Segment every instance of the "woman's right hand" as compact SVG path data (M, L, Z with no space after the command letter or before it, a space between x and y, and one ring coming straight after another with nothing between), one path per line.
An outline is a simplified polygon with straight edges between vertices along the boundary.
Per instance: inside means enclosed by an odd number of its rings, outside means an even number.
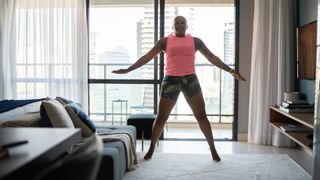
M129 70L127 69L118 69L120 70L116 70L112 71L112 73L119 74L125 74L129 72Z

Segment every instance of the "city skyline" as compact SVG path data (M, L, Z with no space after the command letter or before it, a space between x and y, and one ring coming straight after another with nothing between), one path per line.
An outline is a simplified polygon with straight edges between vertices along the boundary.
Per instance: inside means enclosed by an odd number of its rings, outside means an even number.
M106 51L112 50L114 46L120 46L127 47L129 54L130 62L134 62L138 59L136 43L137 37L136 30L140 21L145 17L145 8L141 7L127 8L129 7L113 8L109 8L107 11L102 8L96 8L92 7L90 18L90 34L99 32L99 34L95 37L101 41L97 41L95 52L98 56ZM234 23L234 7L202 7L194 8L194 17L190 18L188 11L191 7L179 7L179 13L168 13L171 11L166 11L170 18L165 18L165 37L172 31L171 27L174 16L179 15L184 15L188 20L189 27L186 33L190 33L194 36L201 38L211 50L219 57L223 59L224 50L221 46L224 42L223 36L225 23ZM122 15L124 10L127 14L126 16ZM153 28L153 19L150 28ZM112 16L118 17L107 19ZM110 28L110 26L114 26L116 28ZM212 38L212 42L208 40ZM108 24L105 20L108 19ZM149 50L152 47L148 46ZM153 11L151 14L153 18ZM128 21L127 17L131 19ZM213 21L216 23L209 23ZM152 45L154 43L152 38ZM128 31L129 28L132 31ZM210 16L210 21L208 20Z

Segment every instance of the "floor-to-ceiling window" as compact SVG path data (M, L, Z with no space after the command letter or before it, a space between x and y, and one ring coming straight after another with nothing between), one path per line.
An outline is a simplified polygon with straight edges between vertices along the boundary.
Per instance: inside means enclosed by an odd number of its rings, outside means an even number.
M165 7L160 5L163 1L144 0L138 1L131 0L122 1L100 0L91 0L89 11L89 67L90 115L94 120L114 124L124 124L127 116L133 113L156 113L159 90L162 75L161 58L157 58L141 68L124 75L111 74L112 70L128 67L151 48L156 40L162 37L161 30L165 37L171 32L173 18L177 15L184 15L188 21L188 33L200 38L205 42L209 49L231 67L235 69L235 6L233 0L221 0L169 1L164 1ZM201 54L196 53L196 71L201 84L205 100L207 114L214 130L215 138L224 139L232 139L232 124L235 119L234 105L235 83L231 75L220 70L208 62ZM167 124L167 129L164 137L171 138L204 138L199 129L195 119L182 94L173 110Z
M111 71L122 68L126 68L136 61L139 57L146 53L154 43L155 39L154 3L153 0L138 1L130 0L124 1L90 0L89 19L89 82L90 116L97 121L102 121L113 124L121 124L126 123L126 117L132 113L154 113L155 92L157 91L157 80L155 61L151 61L142 67L134 71L124 75L113 74Z

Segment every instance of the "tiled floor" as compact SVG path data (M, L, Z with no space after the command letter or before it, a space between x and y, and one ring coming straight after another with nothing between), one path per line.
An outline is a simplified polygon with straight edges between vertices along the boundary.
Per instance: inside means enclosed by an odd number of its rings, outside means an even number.
M280 148L272 146L266 146L250 144L245 142L220 141L216 141L215 143L217 150L219 154L287 154L299 164L310 174L312 167L312 156L309 154L303 151L298 148ZM193 153L206 154L210 153L206 141L196 141L188 140L190 141L168 140L161 140L158 147L156 149L157 152L172 153ZM144 140L144 150L142 150L142 141L138 139L137 144L137 152L147 152L149 144L150 144L150 140Z
M200 129L201 128L174 128L170 127L164 129L164 138L175 139L203 139L205 138L203 134ZM227 139L231 140L232 138L232 129L219 128L215 128L214 130L213 128L213 134L215 139L220 139L218 140L225 139L223 140Z

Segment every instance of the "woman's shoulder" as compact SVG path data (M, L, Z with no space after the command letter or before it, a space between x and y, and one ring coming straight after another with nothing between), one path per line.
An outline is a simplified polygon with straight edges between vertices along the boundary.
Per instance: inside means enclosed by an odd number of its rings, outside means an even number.
M203 48L204 43L201 39L197 37L193 37L194 41L194 42L196 49L197 50L201 49L202 46Z
M193 37L194 41L196 42L197 41L202 42L202 40L201 39L197 37Z
M161 46L161 49L164 50L166 49L167 39L169 38L165 37L161 37L163 38L160 38L158 42Z
M199 45L203 43L203 42L200 38L196 37L193 37L194 41L196 45L199 44Z
M163 37L159 39L159 42L162 44L166 44L168 39L168 37Z

